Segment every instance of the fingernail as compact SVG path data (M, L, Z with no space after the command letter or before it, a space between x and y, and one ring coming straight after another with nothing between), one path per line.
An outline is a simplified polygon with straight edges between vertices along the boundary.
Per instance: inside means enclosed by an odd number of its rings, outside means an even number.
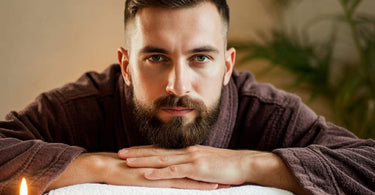
M136 158L128 158L126 159L128 162L132 162L136 160Z
M124 155L128 153L128 150L126 149L122 149L122 151L121 149L119 153L122 155Z

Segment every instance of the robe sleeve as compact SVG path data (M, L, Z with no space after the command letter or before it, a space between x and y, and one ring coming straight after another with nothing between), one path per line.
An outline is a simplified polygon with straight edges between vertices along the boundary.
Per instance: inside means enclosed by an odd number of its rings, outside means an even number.
M22 176L27 179L29 190L29 194L42 194L46 189L50 182L59 176L63 171L84 149L80 147L62 144L61 140L66 140L69 142L71 132L69 131L70 125L69 116L65 111L57 91L53 91L41 95L31 104L21 111L8 114L5 121L0 121L0 194L18 194Z
M295 101L297 105L284 110L280 116L279 124L284 124L276 128L283 129L282 134L284 138L280 148L272 151L281 157L289 168L294 174L302 186L308 191L313 194L375 194L375 142L371 139L364 140L358 138L350 132L345 129L331 123L325 121L323 117L318 116L304 104L299 101Z

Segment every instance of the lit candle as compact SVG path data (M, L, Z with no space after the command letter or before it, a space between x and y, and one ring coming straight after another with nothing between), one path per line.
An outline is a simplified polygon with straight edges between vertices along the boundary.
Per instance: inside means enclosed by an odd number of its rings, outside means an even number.
M20 195L28 195L27 183L25 178L22 178L20 189Z

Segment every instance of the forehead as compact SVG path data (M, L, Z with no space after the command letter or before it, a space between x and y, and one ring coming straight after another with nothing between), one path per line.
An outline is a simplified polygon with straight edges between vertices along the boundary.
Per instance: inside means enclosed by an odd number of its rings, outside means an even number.
M225 34L225 25L215 5L210 2L204 2L193 7L172 9L156 7L149 7L141 9L127 28L131 31L128 38L138 46L145 46L145 45L170 47L167 49L176 49L176 47L185 48L187 49L193 47L203 45L214 45L217 47L224 47L226 39Z

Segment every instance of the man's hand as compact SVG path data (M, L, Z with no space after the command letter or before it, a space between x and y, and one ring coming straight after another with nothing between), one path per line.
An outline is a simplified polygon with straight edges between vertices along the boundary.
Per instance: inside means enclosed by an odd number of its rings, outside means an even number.
M127 166L135 168L143 168L148 170L143 173L144 178L153 181L162 181L168 179L179 179L188 178L193 180L211 183L217 183L227 185L237 185L247 183L253 183L266 186L279 188L288 190L298 194L304 194L303 190L298 184L297 180L291 173L280 158L276 155L271 153L246 150L229 150L197 145L182 149L163 149L152 146L146 146L134 147L120 150L118 154L120 158L125 159Z
M154 181L146 179L143 175L153 169L147 168L132 168L126 165L125 161L118 157L116 153L84 153L77 157L66 169L60 176L49 185L47 189L48 191L54 189L66 186L83 183L104 183L116 185L136 186L155 187L162 187L177 188L210 190L218 188L218 184L207 183L184 178L180 179L172 179L156 180Z

